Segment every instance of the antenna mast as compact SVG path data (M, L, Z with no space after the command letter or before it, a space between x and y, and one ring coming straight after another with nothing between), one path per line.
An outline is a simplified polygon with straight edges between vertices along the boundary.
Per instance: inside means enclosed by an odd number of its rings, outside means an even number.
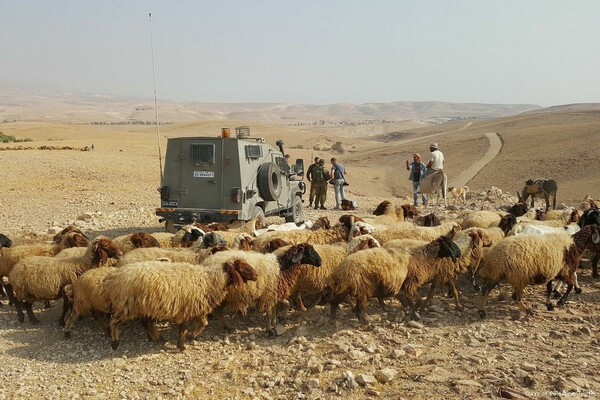
M154 100L155 120L157 136L158 152L159 159L160 177L160 184L162 184L163 178L162 157L160 143L160 131L158 117L157 101L156 80L155 69L154 54L153 45L152 24L151 13L149 13L150 35L151 52L152 62L153 80L154 96Z

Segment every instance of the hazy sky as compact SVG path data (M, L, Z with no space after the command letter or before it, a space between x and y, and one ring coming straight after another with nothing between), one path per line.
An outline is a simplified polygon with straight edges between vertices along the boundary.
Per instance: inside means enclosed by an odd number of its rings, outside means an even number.
M532 103L544 106L580 102L600 102L600 0L466 0L462 1L392 0L302 0L104 1L54 1L0 0L0 83L44 84L66 91L102 93L153 98L149 13L152 12L158 99L218 102L352 103L436 100L440 101L494 103Z

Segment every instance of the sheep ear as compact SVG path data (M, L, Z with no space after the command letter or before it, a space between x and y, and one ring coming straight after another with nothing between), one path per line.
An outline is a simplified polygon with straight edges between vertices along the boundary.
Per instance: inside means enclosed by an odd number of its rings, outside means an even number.
M293 252L291 259L292 263L296 264L297 263L301 261L304 255L304 248L302 247L296 246L291 249Z
M593 243L597 244L600 243L600 233L597 231L595 231L592 235L592 239Z
M240 260L236 260L234 263L237 272L244 284L249 281L257 281L257 274L255 270L251 265L244 261Z

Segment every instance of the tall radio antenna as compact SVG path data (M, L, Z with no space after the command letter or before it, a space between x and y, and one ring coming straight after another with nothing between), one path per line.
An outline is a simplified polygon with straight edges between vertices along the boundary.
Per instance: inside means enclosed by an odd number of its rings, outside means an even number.
M153 81L154 93L154 99L155 121L157 135L158 153L159 158L160 178L160 184L162 184L163 178L162 156L161 152L160 139L160 130L158 118L157 98L156 81L155 69L154 54L153 46L152 23L152 18L151 13L149 13L150 33L151 54L152 60Z

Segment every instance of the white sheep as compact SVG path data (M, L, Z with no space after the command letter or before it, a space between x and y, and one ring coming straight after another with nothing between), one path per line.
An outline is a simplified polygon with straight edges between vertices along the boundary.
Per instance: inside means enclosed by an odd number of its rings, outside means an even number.
M114 265L122 253L105 237L97 237L88 247L84 256L57 258L38 256L26 257L17 263L8 276L14 291L15 305L20 323L24 321L23 306L26 310L31 324L39 323L32 310L33 302L43 300L53 300L64 297L64 287L69 284L73 284L77 277L87 270L93 267ZM63 325L69 302L64 300L63 307L63 312L58 323Z
M216 262L209 266L200 266L184 263L164 263L159 261L136 263L119 269L105 278L102 285L102 294L109 299L112 314L110 325L112 343L111 347L116 350L120 343L120 333L119 326L125 322L136 319L164 321L171 321L178 325L178 332L177 348L184 350L184 339L190 323L199 326L197 334L206 327L208 315L223 302L229 288L233 286L242 286L245 282L257 280L256 271L242 259L230 259L221 263Z
M523 302L523 291L526 286L546 284L547 292L546 307L551 311L554 307L550 300L552 292L552 280L557 279L562 280L568 284L567 292L558 300L558 305L563 305L574 284L573 278L579 264L581 256L586 247L593 243L600 243L600 235L598 226L587 226L571 237L563 234L533 235L512 236L505 239L499 243L486 255L485 264L479 268L478 274L485 282L478 307L481 318L486 316L485 305L489 293L500 281L505 280L513 287L513 297L518 303L520 311L532 312Z

